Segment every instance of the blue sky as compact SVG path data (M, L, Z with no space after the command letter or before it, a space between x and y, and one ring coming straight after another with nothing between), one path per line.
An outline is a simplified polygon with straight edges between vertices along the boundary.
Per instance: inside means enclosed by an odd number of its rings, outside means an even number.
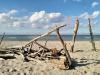
M80 24L78 33L81 34L87 34L89 33L88 28L88 23L87 18L91 16L92 22L91 22L93 29L94 34L100 34L99 29L100 31L100 0L1 0L0 3L0 33L6 32L6 34L40 34L45 32L53 26L55 25L62 24L68 24L68 26L61 31L61 33L66 34L72 34L75 20L76 15L78 17L79 17Z

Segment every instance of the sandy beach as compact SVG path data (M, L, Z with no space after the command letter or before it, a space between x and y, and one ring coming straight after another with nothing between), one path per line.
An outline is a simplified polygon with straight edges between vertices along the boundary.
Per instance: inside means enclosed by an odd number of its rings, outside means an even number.
M69 52L72 59L73 59L77 62L74 63L74 68L73 68L69 70L61 70L48 61L42 61L34 59L30 60L32 61L27 62L23 62L23 57L20 55L16 55L16 59L9 59L5 60L1 58L0 59L0 75L100 75L100 41L96 41L95 44L96 42L96 47L97 51L92 51L92 47L90 42L88 41L77 41L75 44L74 53ZM7 47L23 45L27 43L29 41L3 41L2 45L0 46L3 47ZM49 48L54 48L61 49L62 47L61 43L58 41L48 41L47 46ZM68 46L67 47L69 50L69 42L71 41L64 41L66 42ZM42 41L38 41L43 44L46 42Z

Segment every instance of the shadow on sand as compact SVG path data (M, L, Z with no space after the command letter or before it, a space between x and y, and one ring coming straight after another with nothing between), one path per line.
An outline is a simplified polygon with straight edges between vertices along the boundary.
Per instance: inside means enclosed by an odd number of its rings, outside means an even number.
M78 62L73 59L72 60L72 64L71 69L76 69L74 68L79 67L86 66L92 64L100 64L100 60L90 59L80 59L80 62ZM87 62L89 61L94 61L92 62Z

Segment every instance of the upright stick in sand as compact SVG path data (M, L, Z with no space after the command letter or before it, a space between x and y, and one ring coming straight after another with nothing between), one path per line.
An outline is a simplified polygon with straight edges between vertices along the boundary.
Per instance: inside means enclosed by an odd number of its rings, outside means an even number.
M74 46L75 42L78 29L79 25L79 21L77 17L75 24L74 31L74 32L72 40L71 48L70 51L73 52L74 50Z
M65 51L66 58L65 65L68 70L71 65L72 65L71 58L66 47L66 45L63 40L61 36L60 37L59 29L57 29L56 32L59 39L60 40L63 47Z
M0 41L0 46L4 38L5 34L4 32L3 35Z
M90 22L90 18L88 18L89 24L89 31L90 33L92 46L93 50L97 51L96 50L94 39L92 29Z

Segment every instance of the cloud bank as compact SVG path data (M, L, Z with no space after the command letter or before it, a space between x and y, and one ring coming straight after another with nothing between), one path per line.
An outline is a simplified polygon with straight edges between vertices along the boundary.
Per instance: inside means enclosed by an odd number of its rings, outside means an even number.
M16 10L11 10L11 11L4 13L0 13L0 25L5 26L6 24L9 28L9 26L12 27L16 27L31 28L49 28L49 26L51 26L55 24L62 23L66 22L66 16L64 16L60 13L57 12L53 13L48 13L44 11L36 12L35 12L29 16L28 15L20 17L15 16L13 15L17 15L15 14L19 12Z
M84 19L88 19L89 17L94 19L98 17L99 15L100 17L100 11L98 10L96 11L95 11L91 14L90 14L87 12L82 13L79 17L80 18Z
M42 28L43 27L44 28L48 28L51 24L51 26L55 24L64 23L66 21L66 17L64 16L60 13L47 13L44 11L39 11L41 12L36 12L31 15L29 19L30 22L33 28L40 28L38 27Z
M1 12L0 15L0 26L1 30L3 27L4 29L9 28L16 29L20 30L20 28L23 28L24 32L23 30L24 33L25 29L28 31L31 30L29 31L37 29L43 30L44 28L44 30L49 28L50 27L54 26L55 25L63 24L67 24L69 20L69 22L70 22L68 26L67 27L70 34L70 31L74 31L73 30L75 19L75 17L70 17L72 18L68 20L68 16L66 16L59 12L48 12L44 11L34 12L29 15L21 16L17 16L18 13L19 15L19 11L17 10L13 10L15 9L11 10L7 12ZM80 29L84 28L82 27L87 28L87 23L88 25L87 20L90 16L91 17L94 19L98 18L99 15L100 17L100 11L98 10L90 14L87 12L85 12L79 15L80 25ZM66 33L66 29L61 31L63 32L61 33ZM94 23L91 24L96 24L99 22L97 21L94 22Z

